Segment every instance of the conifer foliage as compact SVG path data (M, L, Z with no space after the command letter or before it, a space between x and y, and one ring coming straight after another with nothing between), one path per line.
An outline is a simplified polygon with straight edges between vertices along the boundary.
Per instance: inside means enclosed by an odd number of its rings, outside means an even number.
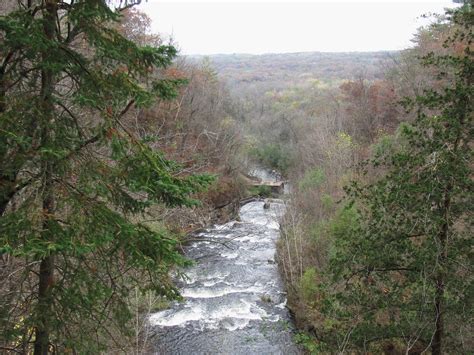
M141 141L123 121L129 111L152 104L155 100L173 98L183 81L166 79L157 71L170 65L176 54L175 47L164 45L156 47L140 46L127 39L116 30L121 11L134 5L133 1L79 0L24 0L11 12L0 18L0 253L4 275L0 305L0 346L23 353L46 354L50 352L98 353L103 347L104 339L120 334L108 334L106 324L113 323L117 331L127 332L124 326L130 315L124 300L134 285L172 298L178 295L168 278L168 271L174 265L183 263L170 236L134 221L133 216L143 212L153 203L163 203L171 206L196 204L191 195L206 187L212 178L206 175L184 175L179 165L150 147L149 142L153 137Z
M466 2L463 6L448 12L445 24L453 27L452 36L444 43L445 53L429 54L421 59L424 65L434 68L444 87L425 90L424 94L404 103L417 111L417 119L411 124L401 124L396 139L377 152L369 167L383 172L383 176L368 184L354 183L347 189L351 203L344 213L351 216L350 221L334 233L336 240L331 265L332 279L331 288L324 289L329 301L325 310L335 322L332 326L339 334L339 348L354 348L366 351L380 349L374 346L388 341L408 351L431 350L432 354L466 352L471 345L465 335L470 334L473 316L472 293L472 220L473 192L472 171L473 114L473 85L474 65L472 49L473 33L473 15L471 3Z

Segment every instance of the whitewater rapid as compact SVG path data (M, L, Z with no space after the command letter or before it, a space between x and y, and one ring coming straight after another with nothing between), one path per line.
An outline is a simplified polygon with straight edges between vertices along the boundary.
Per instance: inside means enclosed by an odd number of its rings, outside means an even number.
M251 202L241 207L240 214L240 221L233 221L223 225L215 225L196 235L197 240L185 249L186 256L195 262L193 266L184 270L186 278L177 282L185 301L172 303L171 308L151 315L150 322L154 328L155 354L300 354L292 339L294 330L286 306L286 296L275 260L276 242L279 235L279 218L284 211L284 204L278 200L271 200L269 209L264 209L264 201Z

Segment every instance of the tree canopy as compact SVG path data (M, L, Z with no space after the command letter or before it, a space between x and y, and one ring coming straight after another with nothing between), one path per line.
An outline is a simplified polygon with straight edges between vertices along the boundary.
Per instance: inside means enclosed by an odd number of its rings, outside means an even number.
M130 111L151 105L155 100L173 99L184 80L166 78L160 70L169 66L176 55L176 49L169 45L149 46L136 44L118 31L115 25L121 18L121 11L132 6L134 2L111 2L91 0L65 1L57 0L29 1L19 1L15 9L0 18L0 166L0 251L2 259L15 265L15 277L7 280L8 296L0 301L0 315L2 326L2 342L19 351L27 352L34 348L34 353L62 352L97 353L102 349L105 337L111 337L104 324L112 321L119 331L126 331L124 325L129 315L125 298L134 285L172 298L178 295L168 276L171 266L185 262L176 250L173 238L165 232L137 222L134 217L156 202L172 206L197 204L192 195L206 187L213 178L207 175L186 175L179 164L166 159L163 153L151 148L150 143L155 137L140 138L122 122Z
M467 5L449 12L447 20L456 30L444 42L444 47L452 49L443 54L431 52L421 58L422 64L434 68L440 79L446 79L441 88L428 88L416 98L404 100L407 109L416 110L417 116L413 123L404 123L399 127L396 135L375 150L375 157L368 162L367 171L379 170L383 176L362 183L355 181L347 188L350 203L341 214L341 227L333 230L335 238L334 253L330 263L333 291L325 289L326 295L332 302L325 310L337 320L333 327L338 329L340 343L368 351L375 344L388 340L403 344L406 349L430 349L434 355L466 348L459 334L470 333L466 326L472 318L472 229L473 183L471 174L473 129L473 85L474 65L472 49L472 6Z

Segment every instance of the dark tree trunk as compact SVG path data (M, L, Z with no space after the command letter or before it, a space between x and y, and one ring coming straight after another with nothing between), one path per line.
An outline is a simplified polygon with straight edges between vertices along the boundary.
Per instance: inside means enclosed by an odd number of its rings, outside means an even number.
M34 347L34 355L47 355L50 343L50 328L52 315L52 290L54 283L54 255L50 254L42 259L40 264L38 298L38 304L35 333L36 337ZM43 200L43 216L42 239L46 240L50 239L50 222L54 212L54 192L53 187L51 163L45 161L45 169Z
M0 194L1 192L0 199L0 216L2 216L7 208L8 204L15 194L15 189L11 188L12 183L9 179L5 178L6 179L0 178Z
M447 183L444 193L444 200L442 203L442 214L444 221L439 237L439 244L441 247L439 257L437 262L439 263L438 268L439 270L436 279L435 306L435 330L431 347L432 353L434 355L441 355L443 351L444 325L444 306L446 273L445 268L448 256L448 247L447 243L450 229L450 217L451 195L453 188L453 184L451 181ZM457 151L460 133L458 132L457 138L454 143L454 151Z
M431 347L433 355L441 355L443 347L444 325L444 314L445 280L444 268L447 257L447 243L449 228L449 214L451 185L448 185L446 189L443 210L445 219L439 239L441 250L438 261L440 265L438 266L439 270L436 280L435 305L435 332L433 336L432 346Z
M444 328L443 316L444 308L443 310L444 287L444 283L442 278L438 279L436 284L437 288L436 293L435 307L436 315L435 327L435 331L431 348L432 350L432 355L442 355L443 342Z
M47 355L50 347L50 336L52 312L52 290L54 283L54 255L50 254L42 259L40 265L38 300L38 305L36 318L34 355ZM54 137L51 127L54 117L54 112L53 95L55 83L54 82L54 73L47 67L41 71L41 117L39 117L41 124L41 144L44 146L51 144ZM42 160L41 166L43 174L43 195L42 193L43 222L41 235L42 239L47 240L50 238L50 223L54 214L54 202L53 163L47 157ZM54 41L56 29L57 5L57 0L46 0L46 7L43 14L44 18L43 26L45 37L50 41ZM43 63L47 63L50 59L50 54L46 52L42 54Z
M42 259L40 265L39 279L38 300L35 334L34 355L47 355L50 343L50 329L52 313L52 290L54 283L54 255L50 254ZM54 212L54 195L51 164L45 161L45 170L43 200L43 215L42 238L47 241L50 237L50 222Z
M47 355L50 341L49 336L49 321L51 310L51 289L54 282L54 256L50 256L45 258L41 261L39 278L38 305L38 325L36 325L34 351L34 355Z

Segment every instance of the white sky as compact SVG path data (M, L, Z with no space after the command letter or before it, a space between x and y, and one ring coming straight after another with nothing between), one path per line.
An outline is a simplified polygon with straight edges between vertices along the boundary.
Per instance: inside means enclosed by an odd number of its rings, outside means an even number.
M421 25L427 23L427 19L419 19L420 15L431 12L443 13L443 8L455 6L450 0L391 0L341 1L337 0L275 1L225 0L204 2L197 0L179 1L148 0L139 7L153 19L153 31L172 36L183 54L250 53L254 54L314 51L361 51L396 50L408 47L412 36Z

